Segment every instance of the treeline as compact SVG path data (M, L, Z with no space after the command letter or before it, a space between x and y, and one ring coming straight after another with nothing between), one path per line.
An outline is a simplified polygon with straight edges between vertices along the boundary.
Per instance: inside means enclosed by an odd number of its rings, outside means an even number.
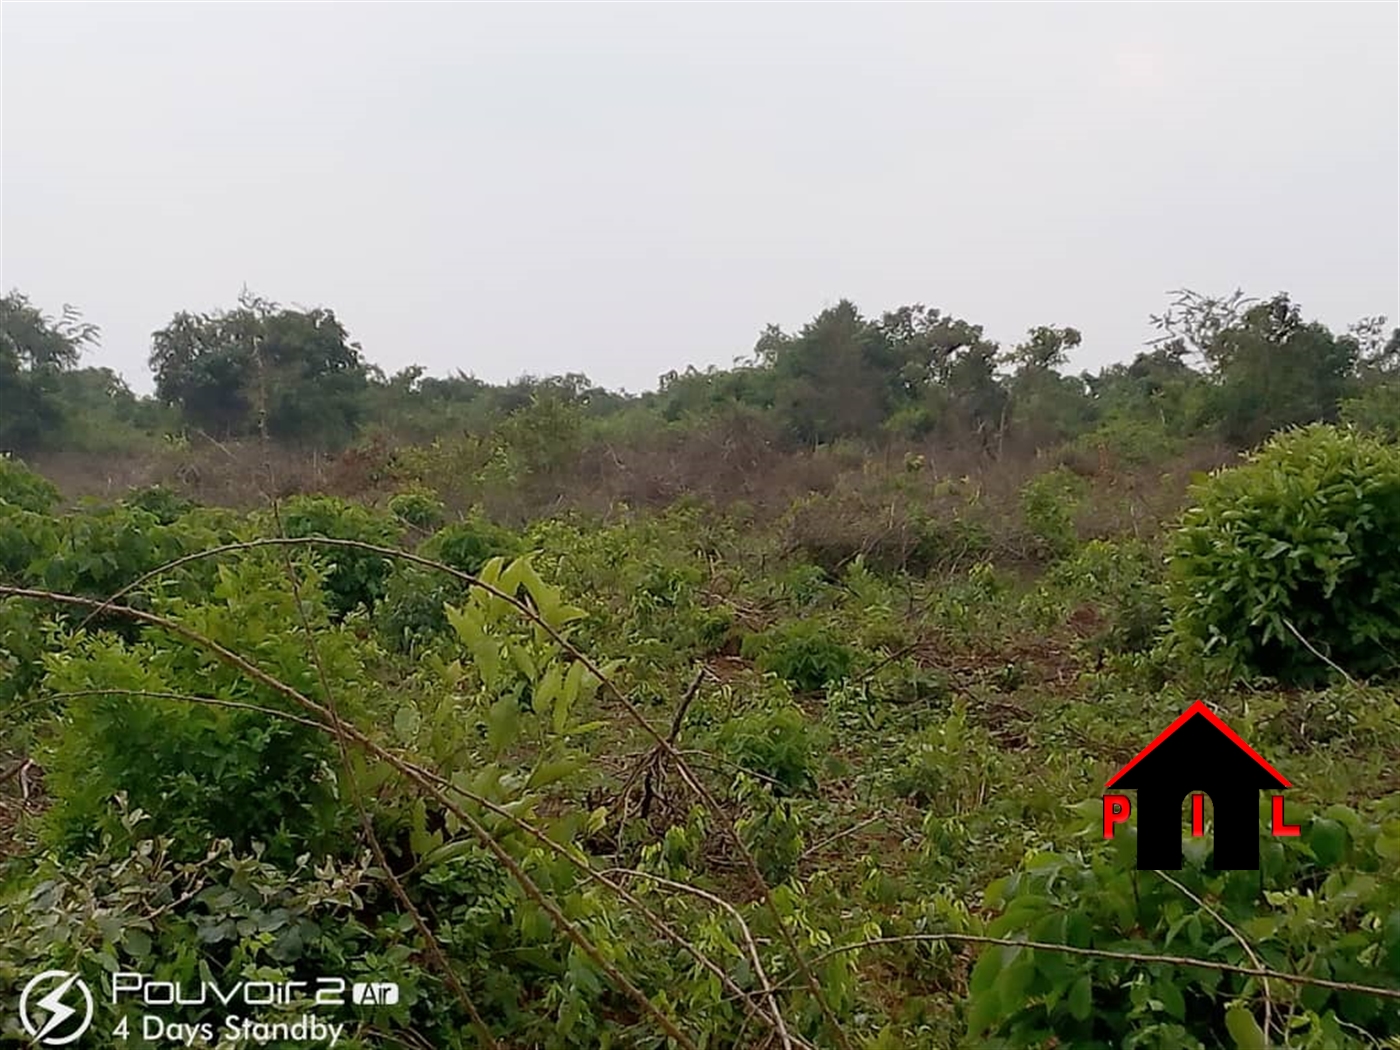
M589 424L606 434L642 436L651 428L746 420L776 444L797 449L846 439L971 444L992 455L1033 451L1081 439L1149 460L1181 441L1205 436L1244 448L1283 426L1337 419L1400 434L1400 328L1387 331L1385 317L1366 318L1339 334L1306 317L1286 293L1264 301L1178 292L1167 310L1152 319L1161 336L1129 362L1075 375L1064 369L1082 335L1073 327L1040 326L1007 350L985 336L982 326L918 304L868 318L847 300L823 311L795 333L769 326L749 356L726 369L668 371L652 393L628 395L607 391L579 373L491 385L464 373L435 378L416 365L389 376L371 363L331 309L293 310L245 293L231 310L200 314L181 312L151 337L155 396L136 396L111 369L79 366L99 332L68 305L54 318L14 290L0 300L0 446L22 454L58 450L111 451L151 441L201 437L219 442L262 437L285 446L336 452L374 433L400 444L491 432L522 413Z

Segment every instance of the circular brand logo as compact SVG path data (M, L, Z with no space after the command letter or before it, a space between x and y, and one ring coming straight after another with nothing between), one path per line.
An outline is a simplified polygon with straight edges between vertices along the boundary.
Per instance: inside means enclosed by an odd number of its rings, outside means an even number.
M19 1003L20 1020L26 1032L44 1046L60 1046L69 1044L81 1037L91 1024L93 1012L93 999L88 987L78 976L67 971L51 970L36 975L24 986ZM37 1023L31 1012L30 998L50 984L55 986L34 1000L34 1007L44 1012ZM80 997L83 1002L80 1010L64 1000L76 1001Z

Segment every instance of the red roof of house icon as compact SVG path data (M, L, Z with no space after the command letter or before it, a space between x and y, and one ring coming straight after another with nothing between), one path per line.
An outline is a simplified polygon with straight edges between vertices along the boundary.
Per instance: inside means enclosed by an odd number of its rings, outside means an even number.
M1110 779L1106 786L1111 787L1195 716L1200 716L1269 774L1283 787L1291 787L1290 782L1247 744L1202 702L1196 701L1180 716Z

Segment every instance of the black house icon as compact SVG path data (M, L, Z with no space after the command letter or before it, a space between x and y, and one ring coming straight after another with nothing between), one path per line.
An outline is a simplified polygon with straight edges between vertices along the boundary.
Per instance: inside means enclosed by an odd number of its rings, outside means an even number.
M1252 870L1260 868L1259 791L1284 788L1292 785L1200 701L1196 702L1114 776L1106 786L1137 790L1138 869L1177 869L1182 867L1183 803L1188 794L1200 792L1210 797L1214 811L1214 867L1218 870Z

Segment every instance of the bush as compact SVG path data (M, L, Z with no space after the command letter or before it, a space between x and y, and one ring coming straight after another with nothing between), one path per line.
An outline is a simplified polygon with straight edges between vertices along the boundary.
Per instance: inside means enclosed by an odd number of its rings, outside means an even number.
M1072 550L1076 542L1075 511L1086 490L1085 481L1066 468L1060 467L1031 479L1023 487L1020 494L1022 511L1028 528L1051 556L1062 556Z
M740 650L745 658L755 659L760 669L777 675L801 691L815 691L848 677L855 662L855 651L837 640L819 623L812 621L798 621L746 636Z
M415 489L394 495L388 502L389 511L397 518L406 524L422 529L434 529L442 524L445 507L431 490Z
M1254 956L1222 930L1246 929L1255 953L1283 972L1327 973L1334 978L1393 987L1400 983L1400 883L1386 876L1400 850L1400 825L1393 819L1372 820L1338 804L1310 817L1299 808L1292 816L1303 827L1300 837L1269 839L1261 855L1261 871L1215 871L1209 861L1210 838L1189 839L1185 847L1185 868L1174 877L1195 894L1194 900L1163 879L1130 870L1136 834L1121 835L1081 852L1030 852L1018 870L987 888L986 904L1001 913L984 929L990 937L1020 938L1115 951L1140 951L1144 943L1169 945L1173 953L1247 967ZM1240 975L1187 968L1171 969L1124 959L1100 959L984 947L969 977L968 1041L977 1045L1040 1046L1205 1047L1265 1045L1261 1037L1242 1040L1259 987ZM1400 1014L1379 998L1313 987L1283 989L1274 984L1275 1019L1287 1012L1294 1046L1339 1048L1387 1045L1400 1033ZM1097 799L1082 809L1087 822L1099 820ZM1260 895L1259 884L1279 888Z
M120 794L170 832L178 857L199 857L213 838L229 838L240 851L262 841L273 857L283 861L310 847L329 848L341 834L331 739L317 730L246 707L220 707L170 699L170 694L204 696L282 712L293 706L282 694L262 685L251 686L238 670L217 662L160 628L147 628L135 643L105 632L73 640L63 658L50 660L42 687L57 694L84 694L66 702L59 732L45 753L46 785L54 804L46 816L49 842L66 853L91 847L103 833L120 836L121 826L111 801ZM349 627L330 625L316 577L308 577L302 590L301 609L318 633L315 660L300 637L299 616L280 558L274 551L232 566L221 565L211 594L197 602L175 599L162 611L197 628L225 646L236 647L271 674L312 696L323 696L322 673L334 689L339 710L349 720L359 712L365 674L361 647Z
M287 537L321 537L350 540L379 545L392 544L397 538L397 529L386 518L360 505L326 496L299 496L288 500L280 512ZM315 548L317 554L332 565L325 581L327 603L336 616L343 617L358 606L372 609L383 594L392 565L387 558L374 552L343 548Z
M376 624L386 644L401 652L409 652L446 631L448 624L443 605L461 601L467 589L465 584L437 570L405 562L395 566L388 578L383 598L375 612ZM515 534L484 520L474 519L444 527L420 546L420 555L475 575L493 557L514 557L521 553L524 544Z
M1170 548L1170 597L1175 636L1237 673L1263 674L1289 682L1315 680L1329 673L1321 654L1354 674L1369 675L1395 671L1400 646L1400 449L1345 429L1318 424L1279 435L1240 467L1221 470L1192 488L1197 505L1187 512Z
M441 562L466 573L477 574L488 561L495 557L513 558L523 553L523 543L516 534L479 517L473 518L446 526L433 535L420 549L422 556Z
M35 513L48 513L60 499L60 492L48 480L28 469L22 463L0 454L0 505L6 504Z
M1087 602L1102 618L1102 629L1089 639L1090 647L1100 653L1139 653L1150 649L1156 640L1165 615L1162 592L1162 562L1146 544L1132 540L1115 541L1091 540L1078 551L1055 565L1046 578L1057 591L1076 602Z
M740 767L764 777L776 794L794 794L816 787L814 737L820 733L819 727L810 724L800 709L789 704L744 713L725 722L717 734L718 749Z
M137 491L122 501L124 506L145 511L155 517L160 524L169 525L196 507L197 503L163 486L157 485Z

